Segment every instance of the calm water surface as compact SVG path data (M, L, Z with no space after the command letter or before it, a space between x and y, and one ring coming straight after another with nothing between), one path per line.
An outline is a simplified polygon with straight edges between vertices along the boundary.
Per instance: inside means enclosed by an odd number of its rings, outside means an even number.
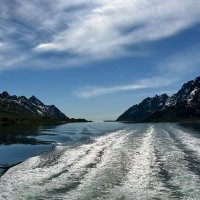
M148 199L199 199L200 195L200 126L197 124L184 124L184 126L175 124L133 124L111 123L90 123L78 124L79 123L56 126L42 126L0 127L0 163L2 172L9 166L21 162L22 163L11 168L0 178L0 199L18 200L19 199L49 199L84 200L100 199L119 200Z

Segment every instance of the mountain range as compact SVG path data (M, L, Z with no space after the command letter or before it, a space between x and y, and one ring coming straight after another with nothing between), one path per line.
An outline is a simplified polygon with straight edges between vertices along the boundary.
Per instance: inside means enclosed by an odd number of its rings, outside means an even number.
M5 91L6 92L0 93L0 120L1 122L32 121L41 121L48 122L52 121L57 122L57 121L70 122L82 121L83 122L87 120L81 119L76 119L67 117L64 113L61 112L56 106L52 105L46 105L34 96L27 98L24 96L9 95L9 93Z
M200 120L200 77L185 83L179 91L170 97L166 94L158 95L152 98L149 97L143 100L142 102L131 107L121 115L120 115L116 121L120 121L143 122L156 122L169 121L169 122L173 121L196 120Z

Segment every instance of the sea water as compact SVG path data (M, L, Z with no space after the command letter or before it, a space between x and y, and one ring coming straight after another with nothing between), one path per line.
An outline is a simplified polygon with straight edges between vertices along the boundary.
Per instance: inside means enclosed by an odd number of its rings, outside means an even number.
M157 124L100 123L84 123L82 124L69 124L46 128L44 127L36 129L37 134L29 134L24 137L28 140L37 141L36 146L42 145L41 152L37 152L35 157L31 157L20 164L9 169L0 179L0 199L18 200L31 199L41 199L91 200L95 199L122 200L145 199L199 199L200 195L200 136L199 131L176 124L165 123ZM44 142L47 142L46 151Z

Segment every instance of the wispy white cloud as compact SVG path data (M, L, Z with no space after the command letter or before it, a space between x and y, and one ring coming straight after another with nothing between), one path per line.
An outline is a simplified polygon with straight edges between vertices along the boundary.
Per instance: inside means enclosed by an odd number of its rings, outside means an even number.
M86 87L75 92L75 94L77 97L84 98L89 98L93 97L98 96L109 94L126 91L134 90L138 90L150 88L158 88L170 85L175 80L169 79L168 79L161 77L152 77L154 78L149 78L143 79L134 83L126 85L120 85L109 87Z
M63 66L68 66L83 60L105 59L130 54L127 50L127 46L137 44L141 42L159 40L176 34L183 30L200 22L200 5L199 0L170 0L166 1L154 0L115 0L111 1L103 0L79 0L75 1L55 0L54 1L44 0L26 1L28 0L12 0L12 3L5 0L0 1L0 16L1 20L0 27L0 50L7 47L2 45L7 43L11 44L12 47L7 54L2 54L1 58L6 64L1 66L2 69L10 68L14 66L20 54L26 54L20 62L31 61L32 64L36 60L35 65L38 63L46 62L42 55L50 52L73 54L75 62L71 57L69 62L68 57L62 58ZM56 61L54 67L58 67ZM6 60L10 60L7 64Z
M164 93L164 88L178 82L182 77L186 75L190 72L197 70L200 64L200 60L198 58L198 51L194 48L193 48L179 54L177 54L172 57L170 57L157 64L156 68L157 68L156 72L157 71L155 76L153 77L144 78L133 83L126 85L120 85L109 87L93 87L95 86L85 87L80 89L75 92L75 95L80 98L90 98L98 96L121 92L126 91L134 91L153 88L155 89L162 88L163 93ZM168 92L166 91L165 91L166 94Z
M169 0L164 2L155 0L148 1L144 0L116 0L112 1L100 0L96 0L93 9L87 7L83 10L85 15L81 15L77 18L64 30L60 33L54 35L51 41L47 43L40 43L35 49L39 51L68 51L79 55L94 56L96 57L109 55L110 56L116 55L116 52L124 52L126 45L134 44L139 42L157 40L173 35L182 30L198 22L199 22L200 12L200 3L196 1L192 2L187 0Z

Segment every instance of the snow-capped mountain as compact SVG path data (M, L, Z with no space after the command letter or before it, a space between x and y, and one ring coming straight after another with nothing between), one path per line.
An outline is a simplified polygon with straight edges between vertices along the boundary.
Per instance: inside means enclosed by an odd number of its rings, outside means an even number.
M166 102L169 97L167 94L164 94L159 96L157 94L155 97L151 98L149 97L145 99L140 103L136 105L133 106L126 111L120 116L118 117L117 121L135 121L137 122L145 120L148 117L153 113L157 111L157 110L161 110L165 105Z
M196 105L200 103L198 100L200 100L199 96L200 94L200 77L195 78L197 79L188 82L184 84L180 90L175 94L170 97L166 103L166 108L168 107L172 107L180 104L184 104L186 106L191 107Z
M3 92L0 96L0 117L9 117L17 119L17 118L22 119L33 119L31 118L38 119L45 119L64 120L68 120L69 118L57 108L53 105L46 105L39 100L34 96L27 98L24 96L20 96L18 97L15 95L12 96L7 93L9 92Z
M193 119L200 119L200 76L195 79L184 84L180 90L175 94L169 97L165 94L151 98L147 98L143 100L140 104L132 106L117 119L117 121L132 121L136 122L151 121L173 121Z

